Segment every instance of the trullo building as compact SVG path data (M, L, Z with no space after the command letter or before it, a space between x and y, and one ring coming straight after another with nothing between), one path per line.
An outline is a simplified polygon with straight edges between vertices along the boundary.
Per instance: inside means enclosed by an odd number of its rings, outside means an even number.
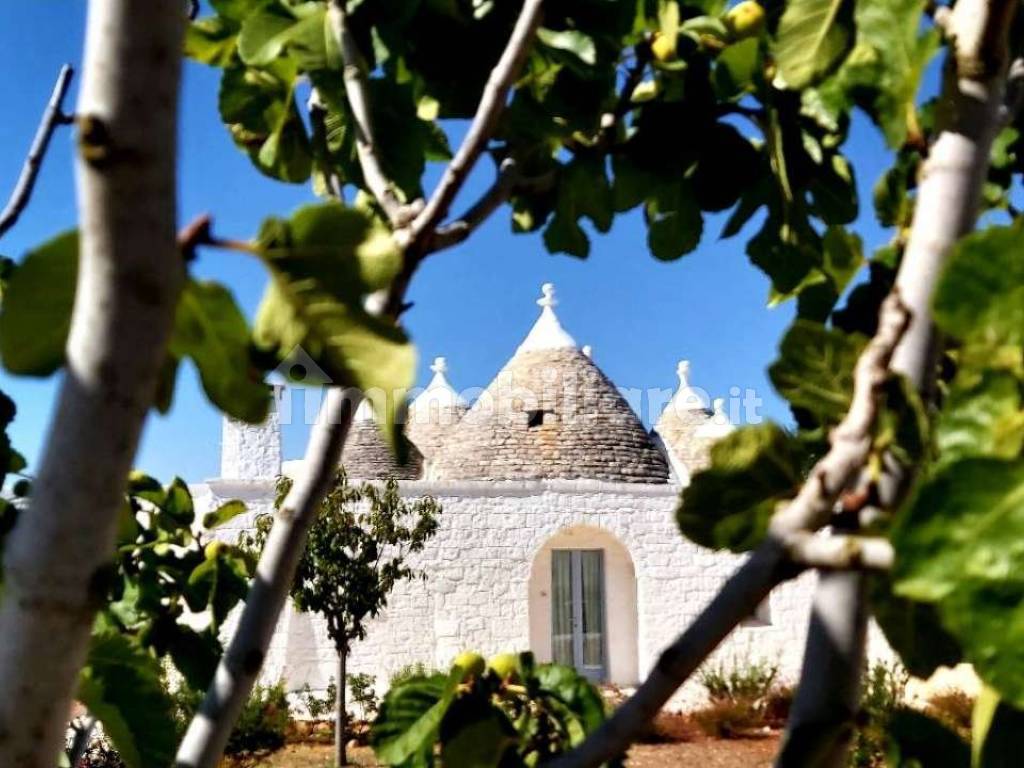
M443 668L460 651L532 650L539 658L573 664L594 679L632 687L650 671L662 649L691 622L739 562L736 557L704 550L681 538L673 519L680 488L707 460L709 445L732 428L721 409L711 409L689 382L689 365L680 363L678 389L650 432L589 354L559 323L553 286L543 286L539 316L503 369L470 406L449 383L444 359L436 359L431 382L411 403L407 434L413 445L411 463L397 468L381 440L367 407L360 408L342 460L352 480L398 477L405 496L433 495L443 506L440 531L418 560L428 579L401 585L365 640L354 648L348 669L375 674L382 689L394 671L413 662ZM221 477L193 488L200 503L210 506L238 497L250 504L250 514L234 522L243 527L258 513L271 510L275 476L294 471L298 462L282 461L279 421L276 414L259 428L224 423ZM810 602L810 582L806 579L780 587L718 651L720 660L769 660L791 679L799 668ZM333 648L319 619L288 608L280 621L263 673L268 680L285 679L290 688L323 688L334 671ZM689 684L681 700L697 694L697 685Z

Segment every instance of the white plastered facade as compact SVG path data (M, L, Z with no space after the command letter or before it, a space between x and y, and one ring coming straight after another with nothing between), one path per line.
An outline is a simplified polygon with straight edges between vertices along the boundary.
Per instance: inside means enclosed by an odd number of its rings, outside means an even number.
M382 691L393 673L410 663L443 668L464 648L487 653L531 649L541 661L550 659L550 551L556 547L605 549L608 682L627 688L639 682L653 667L662 649L697 616L740 562L740 557L708 551L682 539L674 524L673 512L679 490L676 485L648 486L580 480L445 483L407 480L401 485L404 496L433 495L443 507L440 530L415 563L429 575L426 580L401 584L363 642L356 644L349 662L349 671L374 674ZM782 678L793 680L799 671L814 579L806 576L778 588L769 598L768 623L739 627L713 657L726 664L763 660L779 666ZM324 688L334 673L335 662L324 624L318 617L299 613L287 606L269 650L263 673L265 681L285 680L289 689ZM211 508L231 498L245 499L251 511L233 522L221 535L233 537L259 513L270 511L274 488L269 481L213 481L194 488L200 506ZM700 683L691 680L672 702L677 707L701 700Z
M373 674L381 692L396 671L412 663L443 669L462 650L473 649L486 655L503 651L532 650L541 661L551 660L552 644L552 551L599 549L604 553L605 681L626 688L634 686L652 670L662 650L696 618L742 561L738 556L706 550L681 537L673 516L683 484L688 483L692 468L663 445L672 466L669 482L613 482L588 479L483 480L403 480L399 486L406 497L434 496L442 507L439 531L412 563L427 579L399 584L381 616L373 621L366 640L356 644L348 661L348 671ZM193 487L198 506L207 510L236 497L248 503L249 514L235 518L219 535L230 539L252 524L256 515L272 511L275 475L297 471L301 462L281 462L280 428L275 417L261 428L224 422L221 478ZM813 591L813 575L777 587L755 620L735 629L709 663L739 664L762 661L777 665L782 680L794 681L798 675ZM284 610L262 671L265 681L284 679L289 689L324 689L335 670L334 652L322 619L296 612L290 605ZM518 351L570 348L575 344L553 315L553 287L545 285L540 318ZM683 687L670 705L686 706L702 699L701 685L694 678ZM431 387L449 408L455 402L439 361ZM680 366L680 387L674 400L692 409L686 364ZM708 437L719 438L733 427L708 413ZM889 655L877 629L871 628L871 655ZM417 400L417 406L426 413L430 404Z

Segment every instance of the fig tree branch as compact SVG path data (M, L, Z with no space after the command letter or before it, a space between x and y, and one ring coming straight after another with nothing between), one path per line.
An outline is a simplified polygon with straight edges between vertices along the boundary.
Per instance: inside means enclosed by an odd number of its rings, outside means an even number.
M749 617L778 584L797 575L799 569L792 567L779 540L772 536L761 544L731 577L685 632L663 651L654 668L632 696L606 721L579 746L551 763L551 768L594 768L622 755L650 723L673 694L740 622Z
M186 732L176 757L175 768L213 768L218 762L241 708L253 687L304 548L309 526L339 461L356 404L349 393L331 387L310 438L301 475L277 514L238 624L201 707ZM470 131L435 192L433 214L408 226L413 232L433 231L493 131L511 84L518 72L539 23L541 0L527 0L507 47L488 82ZM408 209L401 206L380 166L370 128L366 84L355 42L347 28L343 0L332 0L329 11L345 64L346 93L357 123L357 146L364 177L399 234L403 232ZM406 247L403 268L381 303L380 312L397 320L405 305L404 298L413 273L425 254ZM484 202L474 217L493 210L492 201ZM404 246L416 240L406 236Z
M797 532L786 537L785 542L788 558L806 568L814 568L822 570L853 570L886 571L891 569L894 558L894 552L891 544L886 538L851 534L836 534L824 536L808 532Z
M889 365L898 344L908 328L911 318L909 310L903 303L899 289L895 288L882 303L876 334L858 358L854 371L854 388L848 413L830 434L831 448L814 466L795 499L774 515L770 528L778 534L787 534L793 531L816 530L829 523L837 499L857 477L867 462L872 443L873 427L877 416L880 390L889 378Z
M319 92L316 88L312 88L307 104L311 124L313 128L313 140L318 151L326 158L329 154L329 149L327 145L326 110ZM343 200L343 186L338 174L328 163L324 171L326 185L330 195L339 200Z
M540 24L543 0L525 0L521 11L507 45L487 81L476 113L465 137L423 210L415 218L409 228L408 239L409 243L418 243L422 237L428 237L447 214L452 203L494 132L506 104L511 87L521 70Z
M832 433L830 450L814 466L796 498L780 507L772 517L767 538L727 582L695 621L662 655L654 669L632 697L579 747L554 762L555 768L593 768L622 754L673 694L718 645L780 583L798 575L803 567L789 556L791 548L799 549L806 536L828 524L837 500L865 465L871 448L873 430L878 413L881 386L887 381L889 363L910 318L896 290L883 302L876 334L861 354L854 369L854 391L848 413Z
M622 117L628 113L632 106L632 94L641 81L650 59L650 45L648 40L633 47L634 60L624 77L623 84L614 108L610 111L602 114L599 130L599 140L604 147L608 145L615 139L615 129Z
M860 677L865 657L867 618L866 585L864 574L856 571L827 571L820 573L813 600L800 682L787 723L787 729L775 764L777 768L802 768L809 766L839 768L846 765L849 743L855 731L853 719L860 707Z
M181 743L174 764L176 768L216 767L242 707L249 695L260 671L272 636L285 603L315 515L338 466L354 412L360 398L358 394L339 387L329 387L316 423L312 429L301 472L274 516L274 522L260 556L255 577L245 601L237 627L226 649L200 708L190 723Z
M501 164L496 180L466 212L456 219L438 228L426 247L427 252L431 253L449 248L462 242L513 194L517 192L541 192L552 188L557 178L557 172L553 170L536 176L526 177L520 174L513 158L506 158Z
M992 142L1001 128L1008 61L1006 36L1016 3L1011 0L960 0L951 12L954 53L948 64L956 69L947 77L943 95L948 123L940 128L923 168L909 236L896 282L914 317L895 354L892 369L908 378L927 395L935 370L930 301L948 254L958 239L975 227L983 184L988 172Z
M430 244L430 251L439 251L453 246L466 240L472 232L508 199L516 186L518 179L518 171L515 161L511 158L507 158L501 163L496 180L472 206L456 220L438 228Z
M357 43L348 26L344 0L331 0L328 10L330 28L338 44L342 59L345 91L356 129L356 150L365 181L371 192L381 206L393 227L398 228L407 225L409 214L395 192L394 185L384 172L378 153L378 147L373 130L365 64Z
M74 119L63 112L63 102L70 85L73 74L72 65L65 64L60 70L48 103L44 110L17 182L6 205L0 215L0 238L15 224L30 201L40 169L51 139L58 126L71 123Z
M931 315L931 299L946 260L956 241L975 227L993 140L1002 127L1008 63L1008 34L1016 4L1013 0L960 0L942 19L952 50L941 97L945 120L923 166L911 229L894 288L909 308L910 322L893 353L889 366L892 372L906 377L928 402L933 390L937 365L937 343ZM810 755L824 768L845 766L852 725L858 706L867 612L863 573L823 574L816 594L800 683L777 766L805 765ZM913 481L915 468L905 466L887 454L877 491L883 511L897 508Z
M154 400L184 276L184 266L176 241L176 161L178 93L186 18L179 3L151 3L146 0L96 0L88 5L83 76L76 116L79 129L76 169L80 228L79 268L64 374L28 509L8 537L4 554L4 598L0 606L0 710L0 765L24 768L53 768L54 757L64 750L67 717L88 647L95 611L101 604L125 489L145 418Z

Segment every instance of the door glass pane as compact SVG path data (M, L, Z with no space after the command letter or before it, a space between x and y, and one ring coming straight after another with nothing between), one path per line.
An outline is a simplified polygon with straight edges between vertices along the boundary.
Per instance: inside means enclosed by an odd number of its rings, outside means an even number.
M603 559L601 550L584 550L579 552L581 563L582 631L582 666L589 668L602 668L604 661L604 652L603 631L604 623L603 606L604 600Z
M572 603L572 552L568 550L552 550L552 588L551 593L552 615L552 661L569 666L574 666L573 652Z

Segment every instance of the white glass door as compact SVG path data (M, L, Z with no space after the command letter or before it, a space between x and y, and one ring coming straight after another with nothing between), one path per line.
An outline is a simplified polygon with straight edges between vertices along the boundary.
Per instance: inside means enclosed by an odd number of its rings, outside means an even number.
M552 550L552 657L555 662L574 667L591 680L600 681L606 679L606 661L603 550Z

